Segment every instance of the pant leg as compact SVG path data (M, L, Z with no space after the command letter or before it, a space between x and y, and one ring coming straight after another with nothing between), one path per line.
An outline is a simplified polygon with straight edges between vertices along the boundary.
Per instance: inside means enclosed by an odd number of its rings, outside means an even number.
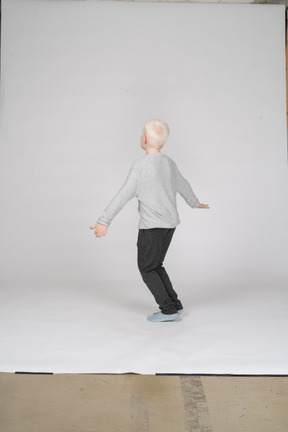
M170 279L162 266L163 260L166 254L175 229L153 228L155 229L145 229L139 230L138 240L137 244L138 248L138 266L143 280L151 292L159 306L160 310L164 313L171 314L176 312L176 308L174 302L170 296L164 282ZM177 296L172 287L172 289L175 294L177 300ZM170 232L170 236L166 234ZM173 286L169 280L171 287Z
M167 292L172 300L177 311L183 309L183 308L182 304L178 298L178 296L174 289L170 279L163 265L164 260L169 247L173 236L175 231L175 228L170 230L165 233L164 238L162 252L160 256L159 265L157 269L157 272L162 280L163 283Z

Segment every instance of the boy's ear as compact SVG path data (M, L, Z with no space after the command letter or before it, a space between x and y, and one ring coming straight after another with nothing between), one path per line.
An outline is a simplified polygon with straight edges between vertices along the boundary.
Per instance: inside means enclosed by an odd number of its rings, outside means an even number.
M144 143L147 144L147 137L148 136L144 135Z

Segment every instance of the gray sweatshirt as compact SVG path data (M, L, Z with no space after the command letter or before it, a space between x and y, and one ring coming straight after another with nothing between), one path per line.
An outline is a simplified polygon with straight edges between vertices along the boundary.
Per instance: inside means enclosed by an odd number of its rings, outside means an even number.
M138 200L138 209L140 216L139 229L164 228L175 228L180 222L177 207L176 196L178 192L190 207L197 208L200 203L194 193L189 183L181 174L174 161L164 154L160 153L148 154L141 158L135 161L130 169L127 179L119 191L109 204L97 222L104 225L109 226L112 221L129 200L136 196Z

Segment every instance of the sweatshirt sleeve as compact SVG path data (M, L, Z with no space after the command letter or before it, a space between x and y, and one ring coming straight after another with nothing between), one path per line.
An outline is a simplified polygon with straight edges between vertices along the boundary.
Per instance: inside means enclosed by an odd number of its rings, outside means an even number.
M138 175L137 163L134 163L130 169L129 173L124 183L118 192L110 202L97 222L103 225L108 226L110 225L112 221L125 205L127 202L137 195Z
M177 176L177 191L183 198L189 206L193 208L197 208L200 204L199 200L198 199L195 195L189 183L181 174L178 168L176 166Z

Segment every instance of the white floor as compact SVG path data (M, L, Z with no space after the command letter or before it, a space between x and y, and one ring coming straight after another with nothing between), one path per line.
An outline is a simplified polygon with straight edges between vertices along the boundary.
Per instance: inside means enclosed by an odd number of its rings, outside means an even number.
M2 291L1 310L1 355L0 372L104 373L122 373L131 372L144 374L165 373L210 374L288 374L288 358L287 337L288 321L286 308L288 296L285 286L239 287L215 289L214 294L204 287L178 287L185 305L185 313L174 322L162 323L150 323L145 318L153 311L154 301L141 281L138 286L119 286L117 292L112 285L60 286L8 287Z

